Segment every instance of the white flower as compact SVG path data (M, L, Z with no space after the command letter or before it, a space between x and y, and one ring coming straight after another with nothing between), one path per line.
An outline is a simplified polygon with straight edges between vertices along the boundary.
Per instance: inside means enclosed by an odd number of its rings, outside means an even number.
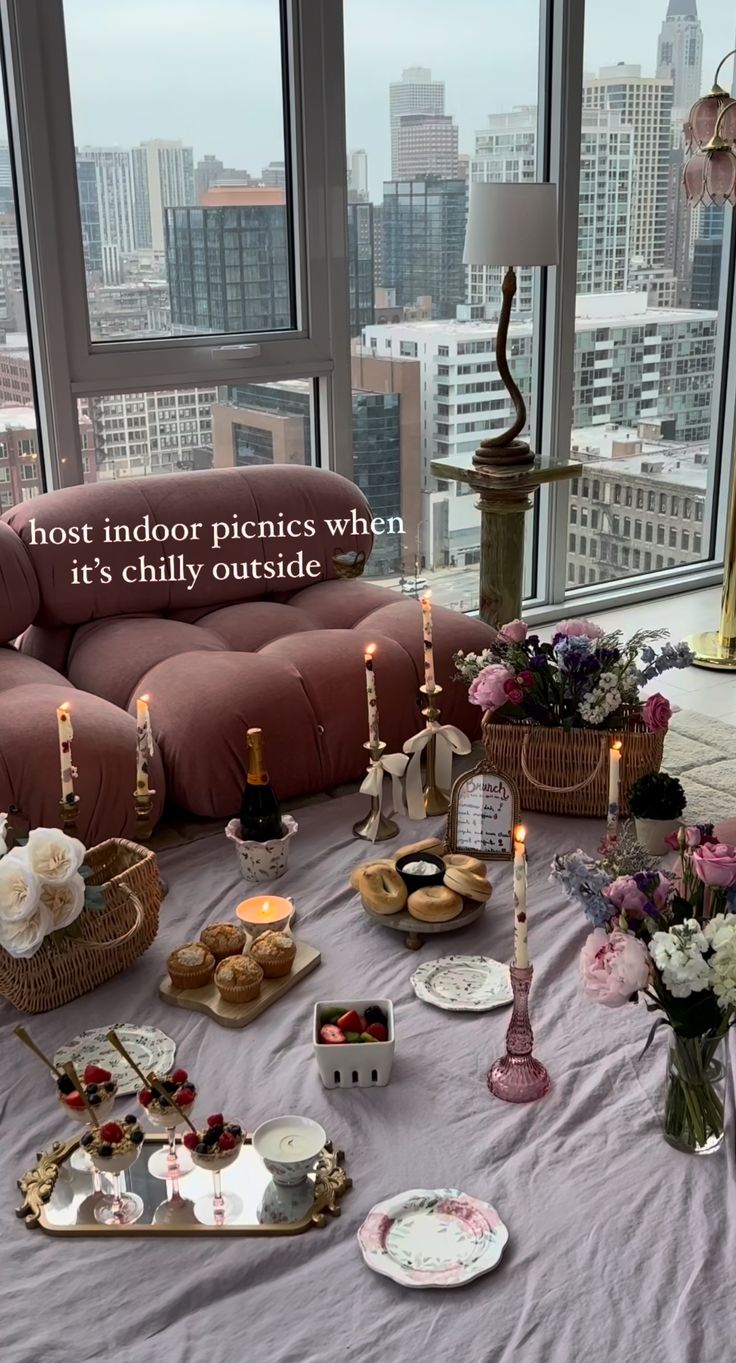
M26 861L24 849L14 849L0 860L0 926L20 922L30 917L34 912L38 904L40 888L38 879Z
M37 828L30 832L27 845L23 850L30 866L37 876L42 880L59 884L67 881L78 872L84 858L86 850L83 843L58 829L50 828Z
M3 856L7 851L6 835L8 823L7 814L5 813L0 813L0 856Z
M10 920L6 918L0 920L0 945L12 956L18 958L27 958L32 956L38 951L51 928L51 922L46 908L39 901L36 908L23 919Z
M49 931L54 931L64 928L73 922L83 910L85 895L85 885L81 876L76 874L66 883L41 882L40 901L47 913L51 924Z
M683 998L712 986L711 966L704 958L704 954L708 949L708 941L696 920L690 919L672 928L667 932L654 932L649 944L650 953L661 973L664 985L676 997Z
M736 929L736 914L718 914L705 923L703 931L709 946L715 950L730 941Z
M724 1009L730 1007L736 1008L736 935L732 931L727 938L723 939L712 958L711 963L713 979L713 988L719 1003Z

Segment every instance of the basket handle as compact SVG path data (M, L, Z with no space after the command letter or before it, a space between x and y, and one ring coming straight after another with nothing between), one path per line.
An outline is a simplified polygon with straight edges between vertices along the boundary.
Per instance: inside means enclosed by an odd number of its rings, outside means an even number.
M77 948L83 947L89 950L105 952L117 948L131 939L140 929L143 923L145 914L144 907L139 898L125 885L121 883L120 888L130 901L135 911L135 917L132 926L113 939L105 942L82 938L75 939L75 944Z
M532 731L528 731L523 738L520 760L523 773L527 780L536 788L547 792L564 794L578 791L592 784L599 774L605 758L607 747L605 735L601 735L601 748L597 762L592 772L582 780L572 785L562 786L550 785L537 780L530 772L527 761L527 750Z

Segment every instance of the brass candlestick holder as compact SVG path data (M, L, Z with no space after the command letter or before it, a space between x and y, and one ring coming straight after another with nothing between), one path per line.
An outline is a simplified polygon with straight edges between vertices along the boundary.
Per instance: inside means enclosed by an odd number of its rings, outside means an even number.
M63 831L71 836L77 836L77 826L78 814L81 801L79 795L75 795L70 798L59 800L59 806Z
M133 797L136 815L136 838L140 841L147 841L151 837L153 829L152 820L153 796L157 793L150 789L144 792L136 790Z
M443 815L448 812L450 804L450 795L439 788L436 782L436 737L433 731L425 747L426 765L426 777L423 791L424 805L427 816ZM442 693L442 687L438 686L430 689L424 684L419 690L426 698L426 706L421 710L425 719L427 728L432 729L441 714L436 700Z
M395 836L399 830L398 825L392 820L383 815L381 807L381 785L383 777L382 771L379 775L378 793L370 795L370 809L367 816L353 826L353 832L355 836L374 842L386 840ZM371 771L379 764L386 749L386 743L381 741L376 745L367 742L363 745L371 757Z
M513 1010L506 1036L506 1054L493 1064L487 1076L487 1086L493 1095L507 1102L524 1103L538 1100L550 1090L551 1082L547 1069L532 1055L534 1038L528 1011L528 999L533 973L533 966L520 967L513 964L509 967L513 994Z

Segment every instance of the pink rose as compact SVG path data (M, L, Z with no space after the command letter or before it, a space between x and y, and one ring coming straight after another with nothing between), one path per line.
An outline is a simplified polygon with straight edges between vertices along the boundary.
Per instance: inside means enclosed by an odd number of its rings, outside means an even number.
M516 619L504 625L503 625L500 632L503 637L510 642L516 644L524 642L527 636L528 628L524 622L518 619Z
M629 933L616 930L609 933L603 928L597 928L588 937L581 951L580 966L584 990L587 996L608 1007L618 1007L627 1003L638 990L645 988L649 981L650 969L648 952L641 941Z
M655 732L667 730L672 713L672 708L668 699L660 693L656 693L648 697L642 708L642 716L648 731Z
M504 681L503 689L509 701L515 704L520 704L523 700L524 695L522 687L518 683L516 678L513 677L505 682Z
M604 635L604 630L594 622L584 618L566 620L555 626L554 634L569 637L586 637L592 640L600 638Z
M534 673L529 670L525 670L518 674L517 680L519 684L527 688L531 688L534 684Z
M736 847L723 843L706 843L692 849L692 864L698 878L706 885L726 889L736 883Z
M491 664L482 670L470 684L468 696L471 703L478 705L488 711L494 711L507 703L509 698L504 691L504 682L514 680L514 675L511 670L502 664Z
M617 908L630 917L652 916L652 906L656 912L662 912L667 906L671 894L672 886L668 877L656 871L620 876L601 891Z

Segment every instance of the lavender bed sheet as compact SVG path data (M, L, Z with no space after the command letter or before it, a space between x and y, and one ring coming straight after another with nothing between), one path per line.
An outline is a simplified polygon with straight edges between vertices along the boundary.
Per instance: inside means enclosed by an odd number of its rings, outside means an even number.
M82 1029L127 1020L158 1024L176 1039L179 1059L199 1082L202 1115L223 1104L252 1126L282 1111L318 1117L345 1154L355 1188L344 1197L340 1219L294 1239L59 1240L15 1220L16 1177L33 1163L35 1152L63 1134L43 1073L10 1034L19 1016L5 1004L0 1011L3 1069L0 1097L1 1188L0 1337L6 1363L94 1361L149 1363L152 1355L172 1363L376 1363L461 1358L467 1363L681 1363L729 1356L736 1326L736 1211L732 1088L727 1149L700 1161L673 1151L661 1140L654 1106L664 1071L665 1034L639 1059L651 1022L644 1009L604 1010L582 998L576 972L585 919L547 879L551 856L576 844L593 849L602 831L597 823L529 816L530 948L536 970L531 1002L539 1055L553 1078L551 1094L536 1106L514 1108L490 1098L484 1081L489 1064L503 1049L508 1009L477 1016L445 1013L415 999L409 978L418 961L451 952L482 952L508 960L513 940L509 865L490 864L494 895L484 916L470 928L429 939L419 954L404 949L402 937L369 919L346 886L350 868L375 853L349 834L365 798L350 796L303 809L288 875L277 886L298 904L297 934L322 949L322 966L242 1032L224 1030L205 1017L169 1007L156 995L167 953L209 921L229 914L246 891L225 836L214 836L160 856L169 887L158 939L136 967L95 993L30 1023L32 1034L48 1053ZM496 1271L461 1289L411 1292L363 1266L355 1231L374 1202L405 1188L453 1186L494 1203L511 1232L506 1254ZM323 1090L311 1049L310 1016L316 998L391 996L396 1008L397 1058L389 1087L377 1090ZM442 825L404 825L396 846Z

